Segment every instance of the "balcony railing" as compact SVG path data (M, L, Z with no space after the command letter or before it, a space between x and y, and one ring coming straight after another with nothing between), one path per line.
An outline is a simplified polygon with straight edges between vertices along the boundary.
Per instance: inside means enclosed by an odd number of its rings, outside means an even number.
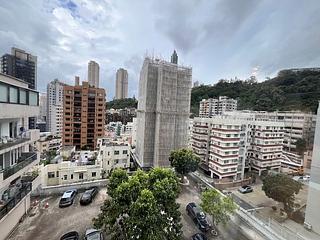
M12 167L6 168L3 171L3 179L6 179L19 171L28 165L33 162L37 159L37 153L33 152L28 152L30 153L22 153L21 157L18 159L18 163Z
M0 200L0 219L2 219L5 215L9 213L11 209L12 209L29 193L32 189L32 183L30 182L26 182L28 183L23 183L21 188L17 190L14 194L14 196L5 201L4 200Z

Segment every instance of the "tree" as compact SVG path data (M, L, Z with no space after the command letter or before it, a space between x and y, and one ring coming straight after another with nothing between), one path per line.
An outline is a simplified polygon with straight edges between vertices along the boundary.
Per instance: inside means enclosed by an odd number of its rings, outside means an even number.
M295 143L297 152L301 155L303 155L303 154L306 150L306 146L307 144L305 139L299 138Z
M147 173L139 170L133 175L129 177L125 171L121 170L115 170L111 175L108 187L108 192L111 197L105 201L98 216L93 220L95 227L104 229L111 234L112 239L123 240L128 239L151 240L174 240L181 239L181 228L179 206L176 202L180 189L177 178L172 170L156 168Z
M213 189L209 189L209 190L204 191L201 196L201 203L200 205L203 210L204 211L210 215L211 215L214 222L217 226L220 223L225 224L229 221L230 217L230 215L234 213L237 208L237 207L232 198L228 196L222 196L217 190Z
M200 162L200 158L195 155L192 150L188 149L178 149L180 150L175 150L171 152L169 159L170 162L172 167L174 167L176 172L182 175L182 179L181 179L183 182L184 176L190 172L192 172L196 171Z
M284 209L289 215L291 212L294 204L295 194L298 194L303 185L299 182L284 174L276 174L274 175L270 174L263 179L263 184L262 189L265 193L267 197L271 198L276 201L283 203L284 207Z

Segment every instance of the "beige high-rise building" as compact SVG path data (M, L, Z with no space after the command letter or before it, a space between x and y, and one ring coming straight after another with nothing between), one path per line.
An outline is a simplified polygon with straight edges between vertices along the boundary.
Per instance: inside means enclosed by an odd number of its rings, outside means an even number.
M121 68L117 70L116 77L116 89L115 98L118 99L128 98L128 75L127 70Z
M94 87L99 88L99 65L98 63L94 61L90 61L88 64L88 82L90 86Z
M137 124L136 149L135 156L138 163L143 167L158 167L156 166L166 167L170 167L169 156L171 151L179 148L187 147L188 143L188 134L189 120L192 77L192 69L188 67L184 67L177 64L177 57L175 57L171 63L164 60L145 58L140 74L138 107L137 114Z

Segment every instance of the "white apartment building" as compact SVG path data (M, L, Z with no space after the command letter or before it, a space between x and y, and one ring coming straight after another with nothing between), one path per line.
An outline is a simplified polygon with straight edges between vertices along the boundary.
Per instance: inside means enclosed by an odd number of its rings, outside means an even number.
M39 129L28 130L28 117L39 116L39 93L28 88L28 83L20 80L0 73L0 230L1 228L0 240L4 240L17 224L21 218L27 211L30 207L30 193L38 187L40 183L40 179L36 165L39 163L40 157L35 148L35 143L39 138Z
M303 155L297 152L295 143L298 139L302 139L306 140L307 148L312 149L313 142L314 138L316 119L316 115L310 113L306 113L298 111L277 111L273 112L255 111L237 111L233 112L226 112L225 115L234 116L250 117L257 120L279 122L284 124L283 154L282 166L296 170L303 167Z
M212 178L227 178L235 180L244 178L244 173L246 167L256 171L260 174L269 168L275 170L280 171L280 167L282 156L282 145L284 128L282 122L262 121L257 121L253 118L247 117L248 118L221 115L210 118L195 118L193 125L192 142L191 146L195 154L201 158L202 162L200 166L202 168L210 174Z
M209 118L215 115L221 115L229 111L233 111L237 110L237 100L223 96L219 96L219 98L217 99L211 98L207 99L203 99L200 103L199 112L199 117Z
M47 85L47 123L48 131L49 131L54 135L61 136L63 128L63 87L65 84L61 82L57 79L54 80Z
M119 168L125 169L129 169L130 167L130 144L126 142L112 141L110 139L106 138L100 138L99 140L98 138L98 143L99 151L97 159L101 166L104 171L105 176L108 176L112 169Z
M188 131L190 107L191 90L192 80L192 69L188 67L184 67L172 62L167 62L163 60L147 58L144 61L140 74L139 87L139 94L137 116L137 141L135 155L135 159L140 166L148 168L157 166L164 167L170 166L169 157L171 151L177 149L183 148L188 146ZM177 61L177 57L171 60Z

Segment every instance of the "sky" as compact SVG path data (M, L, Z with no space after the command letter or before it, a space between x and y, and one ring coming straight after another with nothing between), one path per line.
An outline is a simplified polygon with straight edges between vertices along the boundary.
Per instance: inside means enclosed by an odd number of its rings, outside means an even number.
M116 70L121 67L127 68L129 77L129 97L138 96L139 73L145 56L153 56L169 60L173 50L177 50L180 64L193 67L193 80L205 84L213 84L222 79L239 78L244 80L254 73L259 81L275 76L279 70L287 68L304 67L320 67L320 0L303 1L299 0L163 0L32 0L0 0L0 54L10 53L12 46L23 49L38 57L38 90L45 93L47 83L57 78L65 83L73 84L75 75L79 75L81 80L87 80L87 65L90 60L94 60L100 64L100 86L106 88L108 100L115 96L115 80Z

